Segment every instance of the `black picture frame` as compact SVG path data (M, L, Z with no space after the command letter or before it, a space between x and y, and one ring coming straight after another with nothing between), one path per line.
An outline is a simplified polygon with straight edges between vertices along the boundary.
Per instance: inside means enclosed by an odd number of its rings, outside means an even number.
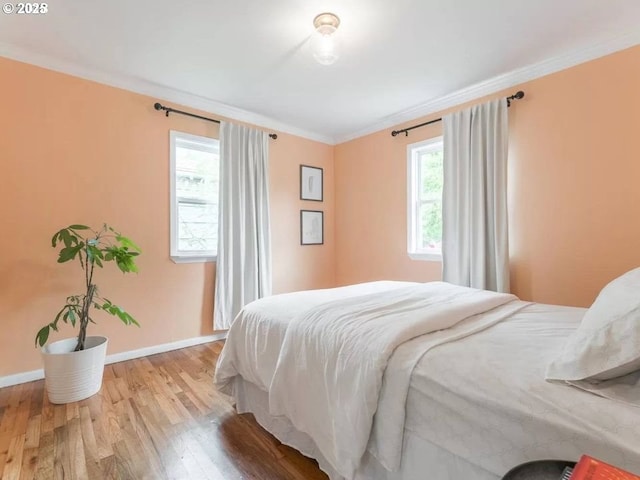
M300 245L324 245L324 212L317 210L300 210Z
M300 200L323 202L323 170L321 167L317 167L306 165L300 165Z

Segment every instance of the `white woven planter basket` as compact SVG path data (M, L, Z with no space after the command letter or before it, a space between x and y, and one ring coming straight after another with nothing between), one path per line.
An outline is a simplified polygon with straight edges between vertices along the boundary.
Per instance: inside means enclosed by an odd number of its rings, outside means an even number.
M44 363L45 379L45 385L50 402L54 404L61 404L73 402L85 399L95 394L100 390L102 383L108 338L99 336L91 336L86 338L84 350L76 352L73 351L77 343L77 338L66 339L43 346L41 350Z

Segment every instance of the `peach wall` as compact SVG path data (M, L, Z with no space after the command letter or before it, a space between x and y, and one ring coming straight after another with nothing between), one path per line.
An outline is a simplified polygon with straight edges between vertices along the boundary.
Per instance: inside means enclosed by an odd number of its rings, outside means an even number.
M343 285L381 279L423 281L440 279L441 266L439 262L412 261L407 254L407 192L406 147L409 143L440 135L440 131L430 126L420 132L420 136L392 138L388 130L383 131L336 146L335 153L335 194L338 207L336 214L336 280L339 285Z
M99 273L103 292L129 309L144 326L140 329L124 327L111 318L102 318L92 332L110 336L110 354L208 334L211 330L212 294L215 275L215 264L174 264L168 258L168 130L173 129L216 138L218 126L176 115L166 118L151 108L156 99L0 58L0 86L5 93L0 119L0 148L2 167L0 186L0 217L4 228L0 243L0 376L41 367L32 339L39 327L50 320L66 294L81 289L76 265L57 265L55 252L48 244L51 234L62 226L74 222L95 224L106 220L136 240L144 249L138 276L124 276L110 269ZM640 196L638 192L640 137L637 132L640 121L640 46L511 88L499 96L522 88L528 96L510 110L510 217L512 288L521 298L543 302L588 306L605 282L640 263ZM440 279L440 263L410 260L406 254L406 145L441 134L438 124L393 139L389 129L333 147L282 133L271 145L271 202L275 293L388 278L424 281ZM299 210L304 208L325 210L325 246L299 246ZM324 167L324 203L299 201L299 167L301 163ZM67 327L56 338L72 335Z
M90 333L107 335L110 339L109 354L210 334L215 264L174 264L169 258L169 167L168 133L170 129L217 138L217 125L177 115L168 118L152 109L156 99L0 58L0 87L4 93L0 117L0 218L2 227L0 245L0 376L41 368L38 351L32 346L36 331L54 317L66 295L83 291L78 264L56 264L56 253L49 244L53 232L71 223L98 225L106 221L133 239L143 248L139 274L124 276L111 267L97 273L97 281L104 295L128 309L140 322L143 328L125 327L113 318L97 315L99 325L90 327ZM274 290L278 292L331 286L334 282L333 199L333 147L284 134L271 143L271 204L273 239ZM301 162L325 168L325 246L302 248L299 244L299 210L306 203L299 201L298 169ZM66 326L53 339L72 336L72 329Z
M286 157L288 162L272 162L270 199L271 209L274 214L272 225L272 245L274 268L274 293L320 288L329 288L335 285L334 263L335 259L334 228L334 180L333 147L297 137L289 136L286 143L272 142L270 155L274 158ZM324 245L300 245L300 212L302 210L324 210ZM299 164L309 165L323 168L323 202L303 201L299 199L300 172Z
M505 95L522 88L527 96L510 109L510 135L509 190L512 290L522 298L540 302L588 306L605 283L627 270L640 265L640 107L640 47L635 47L520 85L494 96ZM406 145L442 134L440 123L410 132L409 137L391 137L389 129L339 145L335 148L336 204L336 282L343 284L386 278L429 281L440 279L441 265L436 262L411 261L406 254ZM422 119L417 119L400 127L439 117L446 111Z

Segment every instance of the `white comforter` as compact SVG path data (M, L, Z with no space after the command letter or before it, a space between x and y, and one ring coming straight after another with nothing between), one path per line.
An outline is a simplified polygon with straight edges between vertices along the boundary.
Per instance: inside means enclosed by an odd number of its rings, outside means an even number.
M524 305L513 296L457 287L444 283L437 282L428 284L393 285L391 289L380 288L377 292L318 305L275 329L282 339L274 369L272 354L267 356L267 371L252 371L237 354L253 348L245 342L256 340L255 332L244 336L242 331L246 326L242 314L232 327L216 372L216 383L224 388L237 373L269 391L269 407L272 415L285 415L297 429L310 435L324 456L342 476L351 479L367 446L388 469L398 468L401 451L405 402L412 368L427 350L437 345L471 334L496 323ZM412 338L440 330L420 355L413 351L399 355L395 363L396 375L386 380L383 388L383 375L389 359L396 348ZM447 329L463 321L466 326L447 333ZM493 312L470 322L470 317L489 311ZM373 415L377 413L372 435Z
M246 305L238 315L230 327L227 340L217 363L214 379L216 385L222 392L232 395L232 379L238 375L255 385L265 392L269 390L287 328L292 321L309 310L331 301L407 287L418 283L413 282L379 281L328 289L303 291L276 295L263 298Z

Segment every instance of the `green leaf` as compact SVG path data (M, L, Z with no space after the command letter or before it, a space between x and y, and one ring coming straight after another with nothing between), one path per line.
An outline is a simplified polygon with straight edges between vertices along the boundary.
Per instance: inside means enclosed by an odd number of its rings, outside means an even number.
M68 227L68 229L79 230L87 230L91 228L89 227L84 225L78 224L73 224Z
M127 324L129 325L133 324L139 327L140 327L140 325L131 315L126 312L124 312L124 316L125 315L128 322Z
M118 307L115 310L115 314L126 324L128 323L127 319L126 314L123 310Z
M80 250L84 247L84 243L82 242L77 245L70 247L66 247L61 250L59 254L58 263L63 263L68 261L73 260Z
M71 247L73 242L72 239L71 235L69 234L68 230L61 230L60 232L60 236L62 240L66 247Z
M135 244L132 240L127 237L121 235L117 235L115 240L119 241L123 248L128 249L126 248L130 248L138 252L142 252L139 246Z
M35 343L36 341L36 348L38 345L41 347L45 345L47 341L48 340L50 327L48 325L39 330L39 331L36 336Z
M120 307L117 307L116 312L116 314L125 325L129 325L134 324L139 325L135 319Z
M88 247L91 252L92 252L93 256L97 258L102 259L104 258L104 256L102 252L98 247L91 245L88 246Z
M72 326L75 327L76 321L76 314L75 314L73 309L71 308L69 308L68 313L68 317L70 321Z
M59 311L54 320L50 325L53 329L57 331L57 324L63 314L63 313L67 307L65 304L65 307L64 307Z
M63 263L68 261L74 258L74 251L73 247L66 247L61 250L59 254L58 263Z

